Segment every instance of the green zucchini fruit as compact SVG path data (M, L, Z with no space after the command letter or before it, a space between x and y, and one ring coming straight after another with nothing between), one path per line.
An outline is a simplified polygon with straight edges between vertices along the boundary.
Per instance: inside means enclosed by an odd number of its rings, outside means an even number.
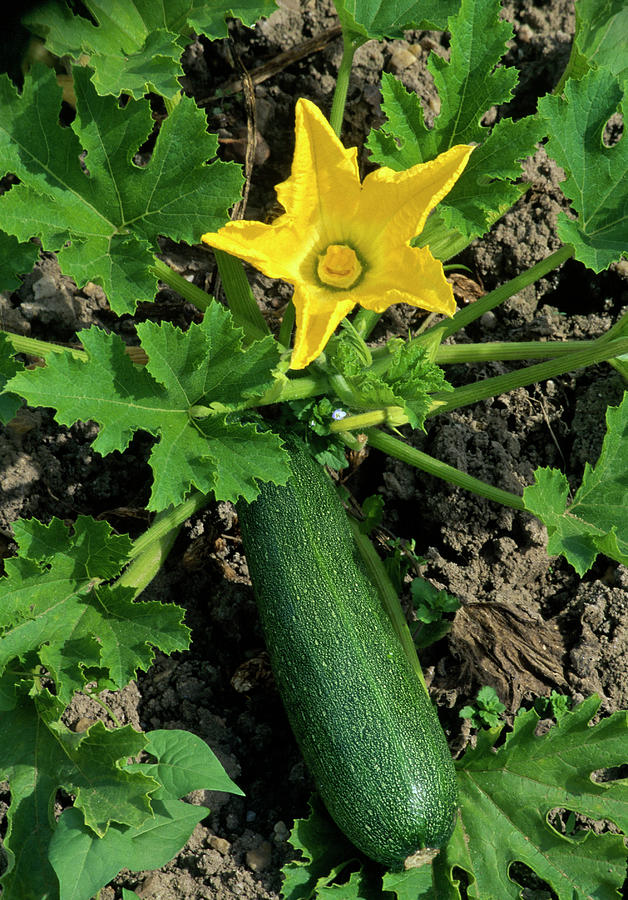
M453 763L433 705L404 652L358 552L345 511L328 476L297 440L289 437L286 448L290 456L291 477L285 487L264 483L259 497L250 504L238 503L243 542L275 679L293 731L318 790L332 818L349 839L369 857L395 870L419 850L441 847L451 835L456 807L456 783Z

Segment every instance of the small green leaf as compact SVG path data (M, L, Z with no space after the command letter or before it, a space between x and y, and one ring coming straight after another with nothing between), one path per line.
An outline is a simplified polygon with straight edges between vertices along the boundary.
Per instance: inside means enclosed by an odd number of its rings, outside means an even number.
M335 4L344 29L350 36L364 40L375 38L404 38L404 32L410 29L429 28L444 30L447 26L447 16L454 13L458 6L458 0L404 0L400 3L391 3L386 0L338 0Z
M200 2L188 15L188 21L197 33L203 34L212 39L228 37L228 32L226 20L231 17L238 18L245 25L251 27L261 18L270 16L277 7L275 0L236 0L236 2L212 3Z
M564 97L547 95L539 100L539 111L545 119L549 137L546 151L565 171L567 177L560 187L577 215L575 220L561 212L558 222L558 233L561 239L574 247L576 258L598 273L628 253L628 192L625 187L628 176L628 143L624 138L612 147L605 146L602 139L606 122L621 106L623 92L616 78L606 69L593 69L579 81L569 80L564 87Z
M29 242L21 243L13 236L0 231L0 290L12 290L18 287L21 282L17 276L29 273L35 264L39 254L39 249L36 244Z
M289 840L294 849L301 852L300 858L285 864L282 870L283 877L282 896L285 900L308 900L316 895L316 891L333 881L336 874L355 858L358 852L337 827L330 818L317 795L310 800L310 815L304 819L296 819Z
M231 793L244 796L243 791L229 778L215 755L201 738L185 730L154 730L146 734L147 742L144 751L156 757L157 763L134 763L126 766L127 772L139 771L158 780L166 793L178 799L195 790L206 789Z
M549 539L547 549L550 555L562 554L582 576L593 564L599 552L624 564L628 563L628 487L625 462L628 444L628 393L618 407L609 407L606 414L607 431L599 458L594 468L586 464L582 482L572 502L568 503L569 485L565 476L558 469L538 468L535 473L535 484L525 488L523 497L526 508L537 516L547 527Z

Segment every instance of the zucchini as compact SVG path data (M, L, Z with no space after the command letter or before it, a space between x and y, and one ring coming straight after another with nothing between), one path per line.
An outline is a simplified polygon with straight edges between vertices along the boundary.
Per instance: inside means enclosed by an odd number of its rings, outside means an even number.
M415 670L407 659L358 552L347 517L331 481L301 443L290 437L286 447L290 456L291 477L285 486L263 484L259 498L250 504L238 503L242 537L274 676L292 728L314 782L332 818L349 839L369 857L395 870L418 851L442 846L451 835L456 807L456 778L452 760L434 708ZM425 861L435 854L428 851L417 856Z

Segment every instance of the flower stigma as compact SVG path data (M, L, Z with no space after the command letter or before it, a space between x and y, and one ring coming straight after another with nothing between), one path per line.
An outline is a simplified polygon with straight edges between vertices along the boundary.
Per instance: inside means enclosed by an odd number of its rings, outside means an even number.
M362 274L362 267L354 250L345 244L332 244L327 247L325 254L319 255L317 273L320 280L323 284L339 288L351 288Z

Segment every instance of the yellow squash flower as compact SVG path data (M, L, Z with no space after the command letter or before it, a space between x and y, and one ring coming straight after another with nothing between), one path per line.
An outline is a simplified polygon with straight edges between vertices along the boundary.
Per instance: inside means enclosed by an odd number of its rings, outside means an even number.
M293 300L296 312L296 335L290 367L301 370L319 355L339 323L357 305L381 313L393 303L404 302L427 310L452 315L456 307L452 290L444 276L442 264L425 248L412 248L408 242L422 231L429 212L449 192L463 170L474 147L466 145L456 145L433 160L399 172L383 166L360 181L356 148L345 149L320 110L312 102L299 98L296 107L296 142L290 178L276 187L277 197L286 212L269 224L253 221L234 221L201 238L206 243L246 261L270 277L282 279L295 285Z

